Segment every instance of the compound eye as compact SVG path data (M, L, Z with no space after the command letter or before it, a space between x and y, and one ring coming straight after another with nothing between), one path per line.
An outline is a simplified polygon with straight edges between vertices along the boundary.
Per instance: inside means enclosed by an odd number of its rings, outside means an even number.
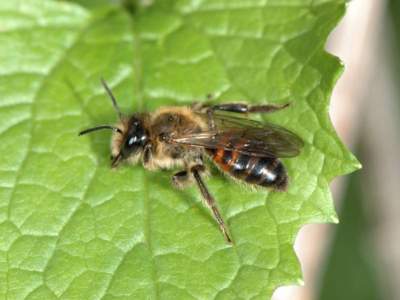
M127 142L127 146L130 147L131 147L136 144L138 140L137 137L138 136L133 136L129 138Z

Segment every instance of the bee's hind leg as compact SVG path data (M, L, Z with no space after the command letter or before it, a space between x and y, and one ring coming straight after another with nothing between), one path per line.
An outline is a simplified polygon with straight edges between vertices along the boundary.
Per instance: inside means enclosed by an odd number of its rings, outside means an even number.
M213 117L214 111L222 111L238 113L246 114L247 113L269 113L281 110L288 107L290 103L280 105L276 104L254 105L249 105L241 103L228 103L212 105L206 105L208 104L203 105L197 102L191 108L197 111L204 112L207 114L208 124L210 130L215 130L216 126Z
M206 170L203 164L193 165L189 170L183 170L178 172L174 174L172 178L172 182L174 186L180 189L192 183L193 177L198 186L203 197L204 201L206 205L211 211L215 220L216 220L222 233L223 233L224 237L228 243L232 244L233 242L230 236L226 225L216 205L215 200L208 190L201 176L201 173L204 173Z
M239 113L269 113L273 112L278 111L287 107L291 104L289 103L288 103L280 105L276 104L254 105L249 105L241 103L225 103L223 104L219 104L210 106L207 110L218 111L216 110L223 111Z
M227 242L231 244L233 243L226 225L216 205L215 199L213 197L209 192L207 187L204 182L200 174L200 173L205 171L205 167L202 165L194 165L190 170L199 188L205 202L206 206L210 209L213 214L214 219L216 220L218 224L220 229L224 236Z

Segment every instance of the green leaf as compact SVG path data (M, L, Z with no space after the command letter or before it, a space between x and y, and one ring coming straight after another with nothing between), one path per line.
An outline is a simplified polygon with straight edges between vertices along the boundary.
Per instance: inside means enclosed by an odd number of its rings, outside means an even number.
M360 165L338 139L328 117L328 101L334 84L343 69L337 59L324 52L323 47L327 36L345 11L345 0L277 0L159 1L130 13L117 6L89 10L71 2L29 1L0 1L0 298L16 299L264 299L271 296L276 286L301 282L301 271L293 249L294 238L302 225L312 222L333 222L337 220L328 185L334 177L355 170ZM207 183L215 198L236 242L234 246L227 245L195 187L182 191L174 190L170 184L171 171L149 172L138 166L124 166L115 171L109 168L109 132L103 132L80 138L76 134L83 128L116 121L116 115L99 82L100 77L106 78L125 113L143 110L152 110L162 105L181 105L204 100L210 92L219 102L241 100L256 103L292 103L289 108L264 118L293 130L303 138L306 144L301 156L284 160L290 176L290 187L286 193L247 189L214 170Z

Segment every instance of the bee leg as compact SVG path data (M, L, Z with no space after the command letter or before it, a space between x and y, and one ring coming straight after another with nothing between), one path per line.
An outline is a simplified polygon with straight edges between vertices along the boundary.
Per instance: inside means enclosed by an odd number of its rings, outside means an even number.
M195 111L199 111L199 113L202 109L203 107L204 109L204 104L200 102L196 101L194 102L192 102L192 104L190 106L191 109Z
M190 181L189 174L187 170L183 170L178 172L173 175L172 180L173 185L177 188L180 189L184 188Z
M268 113L278 111L287 107L291 104L287 103L282 105L273 104L259 105L249 105L241 103L226 103L224 104L220 104L214 105L209 108L210 109L214 111L218 110L239 113Z
M273 112L278 111L287 107L291 104L287 103L282 105L275 105L271 104L263 105L250 105L239 103L227 103L225 104L221 104L209 106L206 105L201 107L206 109L205 111L207 115L208 121L208 125L210 130L215 130L215 124L213 116L214 111L223 111L239 113L269 113ZM198 110L201 111L201 109L197 107Z
M225 238L228 243L232 244L233 242L231 238L227 229L227 227L216 205L215 199L213 197L209 192L200 174L200 172L205 170L204 166L202 165L196 165L191 168L191 172L196 181L197 184L204 199L207 206L211 211L213 215L219 226L219 227Z
M215 128L215 124L213 116L214 111L211 107L206 110L208 121L208 125L210 130L214 130Z
M148 165L151 160L152 154L152 145L149 143L145 145L143 151L143 165Z
M195 101L191 103L190 108L194 110L195 111L201 111L205 108L207 108L211 106L210 104L206 104L213 99L213 95L210 93L206 95L206 101L208 102L204 103L203 101Z

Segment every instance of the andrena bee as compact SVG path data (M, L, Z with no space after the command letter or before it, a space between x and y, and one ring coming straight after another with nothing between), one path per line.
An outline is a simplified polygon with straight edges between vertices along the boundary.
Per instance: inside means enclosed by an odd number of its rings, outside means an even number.
M214 200L203 180L203 176L206 172L205 158L209 158L221 171L236 179L254 186L259 186L281 191L286 190L288 183L288 177L284 166L278 158L293 157L299 154L303 144L302 140L295 134L282 127L269 123L262 123L244 118L237 115L251 113L266 113L276 111L284 108L289 105L262 105L252 106L236 103L212 105L196 104L191 106L175 107L162 107L151 113L136 113L130 116L124 116L121 112L113 95L106 83L102 80L103 85L110 98L119 118L119 122L115 126L107 125L101 125L81 131L80 135L103 129L111 129L113 132L111 144L112 160L112 167L116 167L121 161L127 161L134 164L141 162L145 168L150 170L165 169L182 169L172 176L172 182L175 187L182 188L192 182L196 183L207 206L211 211L228 243L233 243L228 230L221 216Z

